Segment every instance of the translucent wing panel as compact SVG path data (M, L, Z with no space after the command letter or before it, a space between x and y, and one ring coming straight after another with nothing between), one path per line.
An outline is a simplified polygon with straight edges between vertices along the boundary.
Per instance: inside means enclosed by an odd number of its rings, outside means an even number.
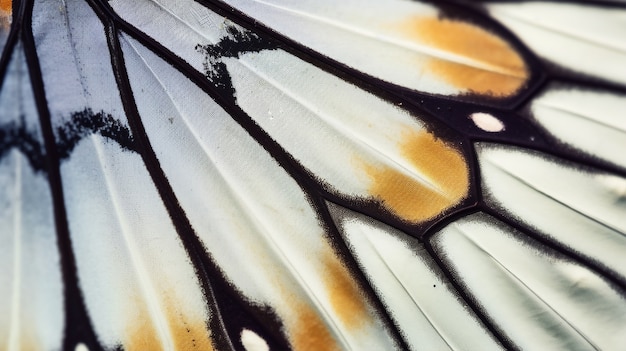
M463 218L445 227L434 237L435 249L453 271L455 276L475 298L490 318L521 348L546 348L578 350L608 349L619 348L625 326L626 306L623 294L601 277L583 266L557 254L550 249L531 240L520 233L490 217L479 214Z
M623 253L626 248L626 218L624 214L623 190L626 185L626 179L608 173L592 170L584 170L558 159L518 149L499 147L492 145L481 145L478 149L487 194L487 203L495 208L502 208L520 221L539 231L545 236L609 268L624 279L626 275L623 263Z
M429 349L436 350L497 350L501 348L478 319L462 301L429 254L417 240L364 216L330 203L330 208L345 239L362 268L374 286L413 350Z
M52 199L45 171L43 144L28 72L21 43L18 42L10 58L0 93L0 324L0 349L14 350L21 349L60 349L64 324L61 268L53 217Z
M0 348L9 350L28 349L59 349L64 325L61 273L52 210L52 202L46 177L34 171L28 159L15 148L0 158L0 224Z
M623 29L626 24L626 10L617 8L605 8L586 5L562 2L523 2L506 4L502 3L490 4L486 7L494 17L506 25L540 56L573 71L598 77L622 84L626 84L626 70L623 65L626 49L626 44L623 38Z
M626 114L626 95L613 93L608 91L576 89L571 87L552 87L531 103L531 111L538 122L559 139L569 146L583 151L598 158L605 160L626 169L626 156L622 151L626 149Z

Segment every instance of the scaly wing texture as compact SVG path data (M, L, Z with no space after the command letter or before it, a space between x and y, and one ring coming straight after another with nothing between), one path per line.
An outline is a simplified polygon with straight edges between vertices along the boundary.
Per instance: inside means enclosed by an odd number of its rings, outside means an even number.
M387 1L187 0L26 0L0 3L0 350L386 350L619 349L626 326L626 271L622 262L626 244L625 74L623 66L626 6L616 1L591 4L545 2Z

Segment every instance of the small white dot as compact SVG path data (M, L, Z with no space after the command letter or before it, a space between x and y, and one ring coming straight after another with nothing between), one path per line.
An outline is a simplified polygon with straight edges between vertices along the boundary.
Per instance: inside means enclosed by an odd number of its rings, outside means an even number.
M82 343L80 343L76 345L75 350L76 351L89 351L88 347L84 344Z
M488 132L497 132L504 131L505 127L502 121L490 114L481 112L477 112L470 115L470 117L476 126L481 129Z
M247 329L243 329L240 335L242 343L246 351L269 351L269 347L264 339L262 339L259 335L252 331Z

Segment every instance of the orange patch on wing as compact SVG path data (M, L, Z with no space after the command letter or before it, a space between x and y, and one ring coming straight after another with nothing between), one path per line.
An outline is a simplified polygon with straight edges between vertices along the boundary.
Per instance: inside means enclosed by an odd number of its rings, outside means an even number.
M127 328L128 336L123 346L124 350L130 351L151 350L158 351L163 350L163 346L155 328L145 308L140 309L140 317L129 324Z
M307 351L328 350L328 351L341 350L335 339L329 331L327 326L320 317L320 315L309 306L304 304L298 304L294 310L297 311L298 317L290 331L290 337L293 348L298 351Z
M529 71L520 54L507 42L498 36L472 24L454 20L442 19L431 17L412 18L401 25L402 31L407 35L433 47L471 61L472 62L456 62L443 58L433 58L428 61L427 68L453 86L479 94L497 96L511 96L522 88L529 78Z
M184 320L184 316L180 316L180 318L174 322L176 323L170 326L175 347L176 350L187 350L208 351L213 350L213 348L206 322L204 321L198 321L188 322Z
M329 295L331 304L335 314L350 328L357 328L370 318L366 303L357 284L344 265L334 256L328 255L324 263L324 284Z
M421 177L425 177L432 185L428 185L406 173L394 168L369 164L364 165L365 171L372 181L368 192L381 202L390 211L408 222L421 222L435 217L447 209L455 205L467 195L469 190L469 173L468 166L461 153L437 139L431 134L425 131L407 133L399 144L403 157L409 161Z
M167 311L165 316L169 334L175 350L179 350L184 351L188 350L207 351L213 350L213 348L206 322L202 321L190 321L181 313L176 311L175 304L170 304L166 307ZM163 342L159 336L155 326L149 315L143 302L139 302L137 306L143 306L139 311L139 315L137 319L130 324L128 328L128 337L124 344L124 349L129 351L136 350L163 350L169 348Z
M0 29L3 30L8 30L10 26L11 22L12 10L12 0L0 0Z
M12 12L12 0L0 0L0 11L1 11L7 14L11 14Z

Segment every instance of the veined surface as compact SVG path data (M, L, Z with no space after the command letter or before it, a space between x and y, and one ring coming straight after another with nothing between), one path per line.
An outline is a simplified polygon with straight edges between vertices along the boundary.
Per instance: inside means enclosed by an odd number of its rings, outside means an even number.
M482 95L501 97L513 95L524 86L529 76L528 68L516 49L495 34L474 24L451 18L445 18L436 7L411 1L344 1L337 3L330 1L303 1L295 2L287 0L253 1L224 0L230 5L289 38L350 67L386 81L419 91L447 95L456 95L470 92Z
M267 350L520 349L617 349L626 324L625 218L626 164L622 153L625 127L621 118L626 92L621 66L624 6L603 1L602 6L558 3L377 1L193 0L23 0L18 5L0 1L0 278L0 350Z

